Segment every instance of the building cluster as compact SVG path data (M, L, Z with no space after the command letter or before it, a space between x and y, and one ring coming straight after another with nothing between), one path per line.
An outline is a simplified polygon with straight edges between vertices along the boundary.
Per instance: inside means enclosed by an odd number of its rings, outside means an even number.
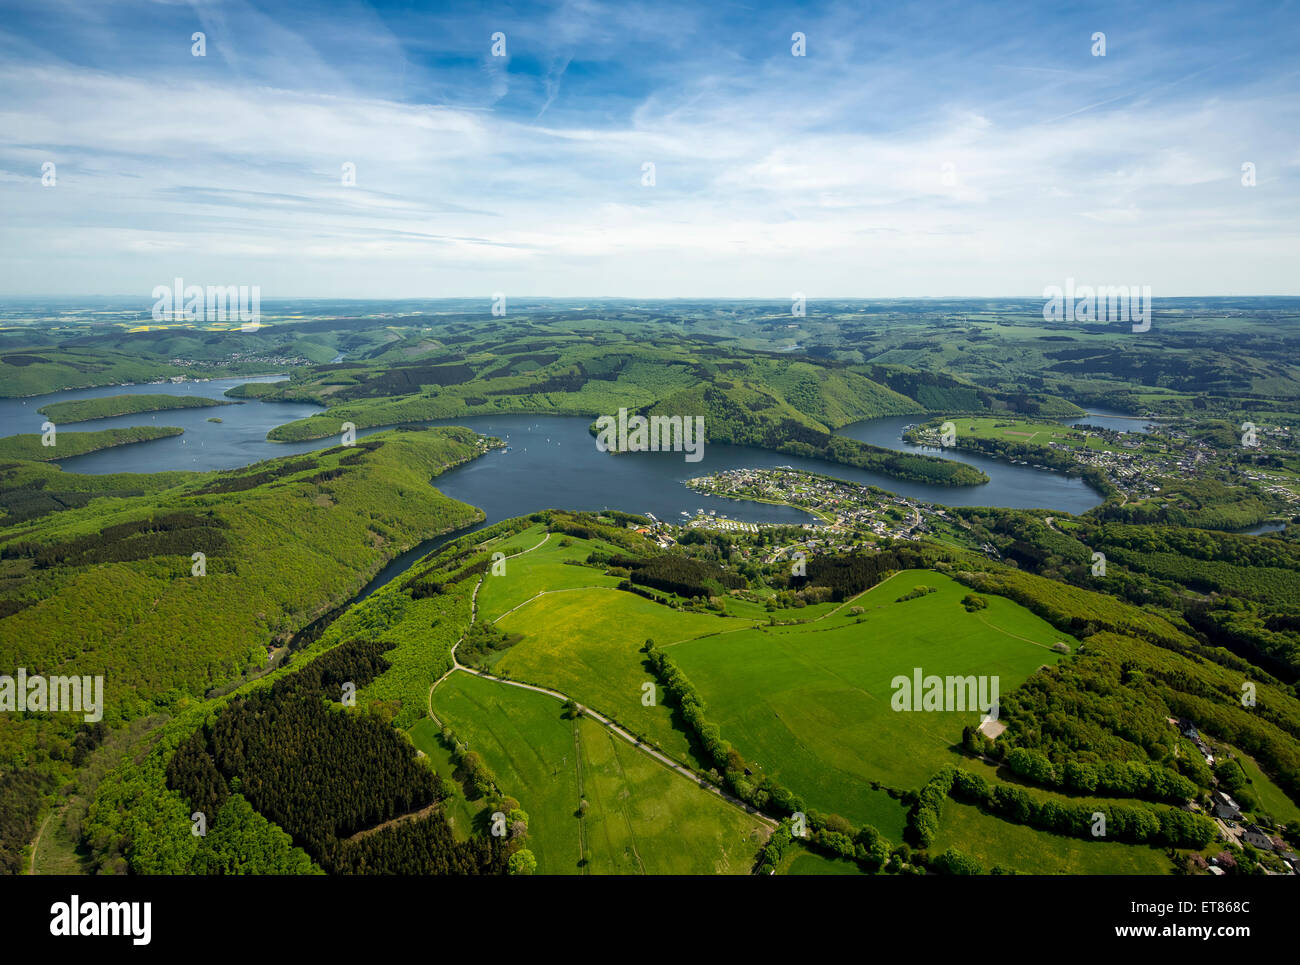
M735 469L689 480L686 484L695 491L723 497L788 505L803 509L819 519L821 523L805 523L803 528L817 532L821 550L854 547L866 533L884 539L918 540L929 531L926 518L948 518L948 514L940 507L854 483L820 476L786 467L767 469ZM757 524L739 522L699 510L689 525L749 532L757 532Z
M312 361L302 356L289 356L267 355L239 352L233 352L221 358L205 359L171 358L167 361L173 366L189 368L195 367L210 368L244 364L261 365L280 368L310 365Z
M1239 803L1223 789L1217 788L1211 791L1210 812L1219 825L1221 835L1225 841L1241 846L1247 844L1260 851L1278 855L1292 874L1300 874L1300 856L1283 839L1257 823L1249 821ZM1171 718L1170 723L1197 748L1209 765L1214 766L1215 756L1212 749L1202 736L1192 720L1185 718L1175 720ZM1188 803L1184 809L1197 812L1202 810L1198 804ZM1209 871L1213 874L1224 874L1223 869L1211 864Z

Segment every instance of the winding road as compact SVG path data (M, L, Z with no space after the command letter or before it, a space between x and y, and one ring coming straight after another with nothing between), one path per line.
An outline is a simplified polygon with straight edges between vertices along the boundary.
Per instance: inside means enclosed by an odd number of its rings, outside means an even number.
M566 694L557 690L507 679L461 664L456 657L456 651L468 632L469 626L451 649L452 667L432 684L428 693L428 715L439 727L444 726L432 709L432 695L437 686L458 670L480 678L550 696L562 702L572 701L579 713L603 725L610 731L661 764L758 820L772 831L779 825L757 809L713 784L700 774L663 753L634 735L606 716L581 704ZM480 576L472 594L470 628L476 622L478 613L477 596L486 576ZM539 548L549 539L549 534L535 546L507 558L514 558ZM526 603L543 595L539 593Z

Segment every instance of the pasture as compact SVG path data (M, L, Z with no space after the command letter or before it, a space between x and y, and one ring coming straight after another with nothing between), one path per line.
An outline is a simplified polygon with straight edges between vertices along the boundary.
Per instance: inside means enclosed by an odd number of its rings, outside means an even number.
M583 561L594 550L601 549L610 552L622 552L603 542L580 539L559 533L547 535L544 525L537 525L505 540L491 541L483 545L484 550L511 553L526 549L521 555L504 560L505 572L499 575L486 574L479 591L478 602L480 619L495 620L513 608L525 603L542 592L586 586L616 587L620 578L605 575L602 568L573 565L565 561Z
M565 720L559 702L550 697L458 671L433 691L434 711L485 760L504 792L518 799L530 818L527 846L537 855L539 873L748 874L768 832L758 821L652 759L590 719Z
M944 804L939 831L928 850L935 856L951 846L974 858L989 872L994 866L1029 874L1164 875L1173 874L1173 864L1160 848L1121 842L1067 837L1008 822L985 814L973 806L949 799Z
M673 711L664 705L656 683L654 706L643 705L643 685L655 682L640 650L648 637L658 644L750 626L752 622L716 615L677 611L630 593L609 588L556 590L537 597L497 621L498 628L523 639L501 654L491 670L515 679L556 689L620 722L632 732L645 737L672 757L696 765L686 734L673 724Z
M1073 648L1076 643L1010 600L988 594L986 609L968 613L960 601L971 591L942 574L912 569L881 583L853 602L865 612L854 616L848 607L820 622L788 627L760 627L670 644L666 648L709 705L705 715L720 726L723 735L749 760L803 797L808 807L872 824L894 841L901 839L902 806L871 786L872 780L897 789L919 788L940 766L951 761L965 725L979 723L981 712L959 710L898 712L891 707L893 677L908 676L919 666L925 675L997 677L1000 694L1008 693L1040 667L1061 658L1049 647L1062 638ZM936 592L899 603L897 598L922 583Z

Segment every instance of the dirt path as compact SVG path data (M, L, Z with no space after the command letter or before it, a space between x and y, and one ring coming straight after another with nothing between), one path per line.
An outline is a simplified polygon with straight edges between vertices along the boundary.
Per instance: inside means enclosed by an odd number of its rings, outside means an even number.
M59 808L49 813L42 823L32 844L29 864L28 875L36 875L35 867L37 852L42 837L51 820L57 815L62 815L65 808Z
M416 811L399 816L357 832L343 840L348 841L356 841L387 828L413 821L417 821L425 817L440 807L441 801L434 802Z
M775 830L777 824L752 806L717 787L689 768L669 757L629 732L609 718L579 703L560 691L499 677L464 665L458 665L457 669L484 679L546 695L563 702L572 700L579 712L603 725L612 732L665 766L744 811Z
M990 629L1008 636L1047 650L1051 651L1052 645L1038 642L1018 635L1004 629L995 626L990 623L982 616L978 617L980 622Z

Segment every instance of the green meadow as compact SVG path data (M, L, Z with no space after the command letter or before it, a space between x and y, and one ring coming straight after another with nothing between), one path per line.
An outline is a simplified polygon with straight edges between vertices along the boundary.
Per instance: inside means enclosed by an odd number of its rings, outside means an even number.
M1119 842L1066 837L1001 820L983 813L976 807L949 799L944 803L939 830L928 851L935 856L951 846L982 863L986 872L997 866L1020 873L1037 874L1164 875L1173 873L1173 864L1161 849Z
M1050 441L1071 448L1083 448L1101 450L1118 450L1118 446L1109 445L1100 437L1058 422L1011 419L1002 417L953 418L959 444L961 439L969 437L1042 446L1046 447Z
M494 541L484 545L485 550L506 552L510 557L504 561L505 574L494 575L489 571L477 595L480 619L494 620L541 593L587 586L615 588L621 579L605 575L602 568L574 565L565 561L584 561L593 550L601 549L610 552L623 552L617 548L603 542L575 538L559 534L547 534L545 525L538 525L502 541ZM526 550L519 557L512 554Z
M431 718L425 717L418 721L407 733L415 747L424 755L437 774L451 785L451 792L443 802L443 810L458 841L469 840L474 824L486 821L479 815L485 810L484 801L471 802L466 798L461 784L456 777L456 768L452 760L451 753L442 743L439 737L440 729Z
M1010 692L1038 668L1060 659L1049 647L1065 637L1036 616L1004 597L987 596L988 608L970 614L959 602L970 590L938 572L907 570L869 590L853 603L864 611L855 616L848 607L821 621L800 626L755 628L668 645L668 651L709 705L706 714L745 757L802 796L809 807L872 824L895 841L901 836L903 808L869 782L899 789L917 788L952 757L951 748L960 743L963 727L981 720L980 711L896 712L891 707L893 677L921 668L926 676L998 676L1000 695ZM936 591L916 599L896 602L905 591L924 583Z
M628 592L607 588L561 589L535 598L497 621L497 626L507 633L520 634L523 639L501 655L492 670L512 678L553 688L614 719L679 760L695 764L685 732L674 726L672 710L663 704L657 685L654 706L643 704L644 684L655 681L640 651L647 638L663 643L752 625L747 621L715 615L677 611Z
M1262 771L1255 760L1242 752L1237 751L1237 759L1244 770L1250 782L1250 789L1259 802L1261 810L1281 823L1300 822L1300 807Z
M854 861L829 858L800 846L794 846L783 860L778 870L779 874L798 876L855 876L864 874L861 869Z
M437 687L432 698L434 712L483 757L504 792L516 798L529 816L528 846L537 857L539 874L646 874L749 873L768 833L765 825L656 761L590 719L565 720L560 702L547 696L458 671Z

